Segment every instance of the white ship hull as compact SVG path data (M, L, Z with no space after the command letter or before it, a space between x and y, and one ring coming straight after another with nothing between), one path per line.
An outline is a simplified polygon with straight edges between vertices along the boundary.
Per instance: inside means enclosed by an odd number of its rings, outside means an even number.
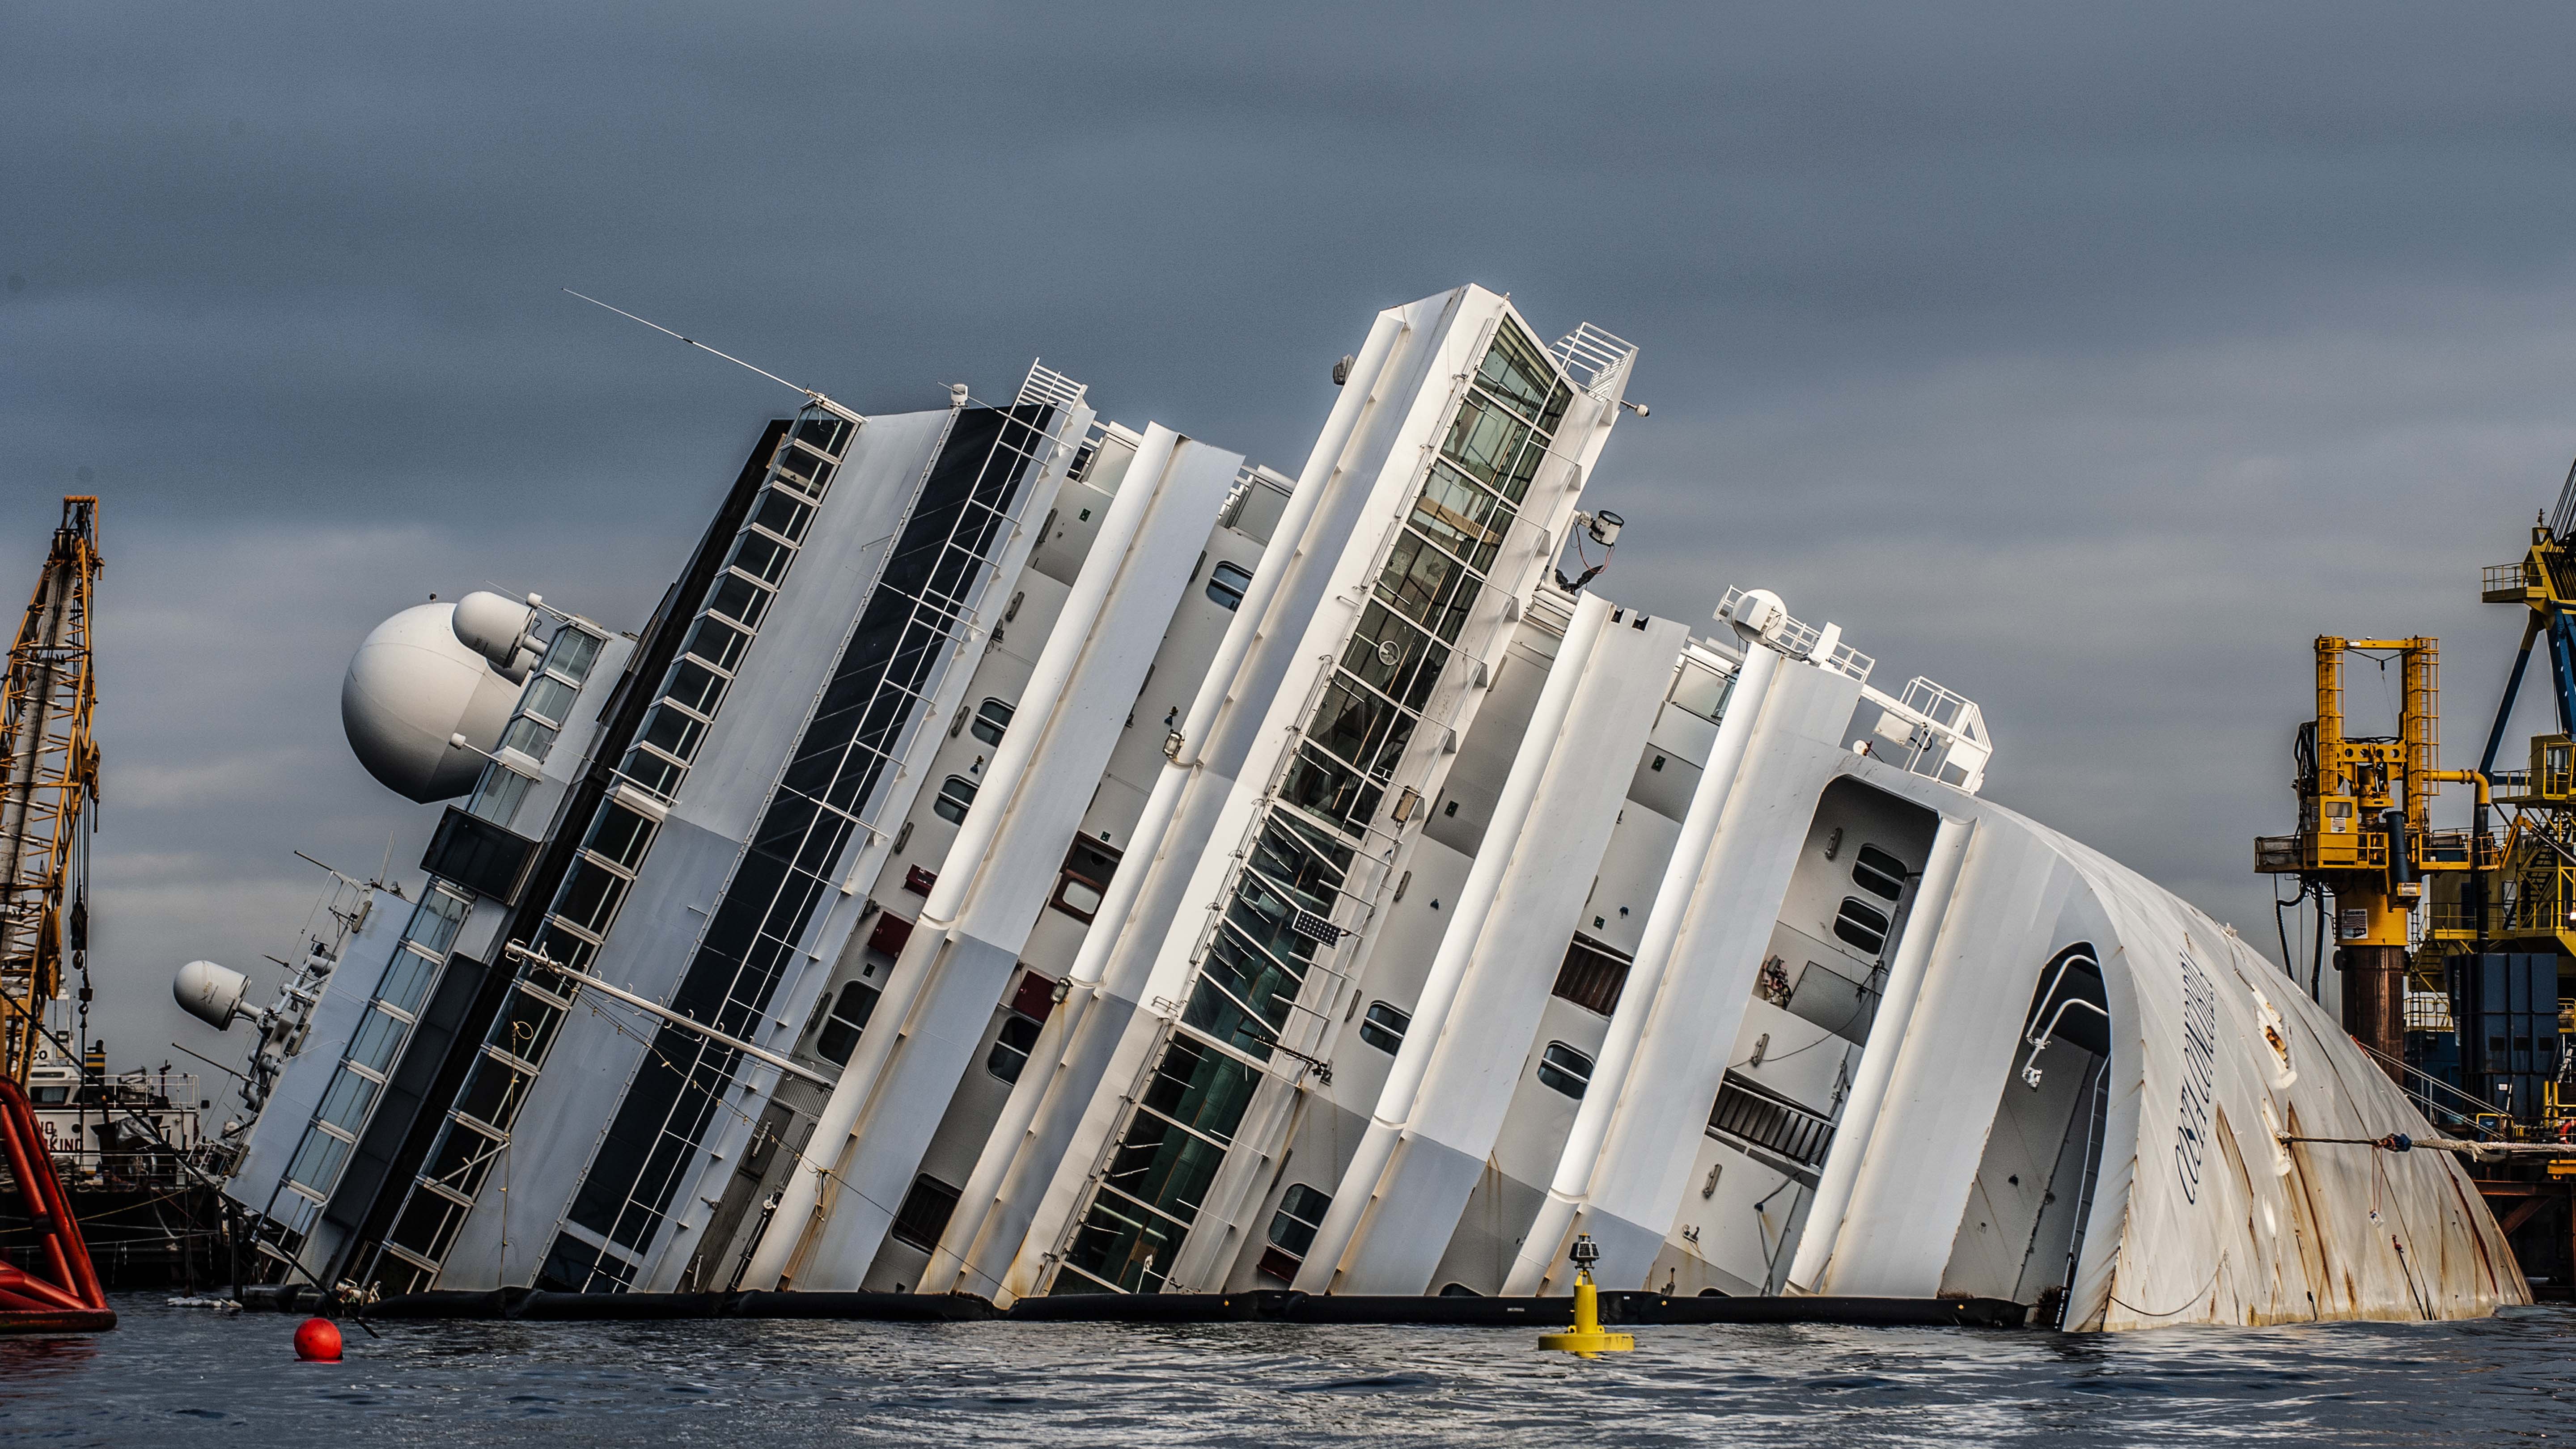
M251 1143L233 1195L266 1217L279 1270L391 1292L519 1286L594 1292L793 1288L1025 1295L1134 1292L1563 1293L1572 1239L1598 1243L1605 1287L1689 1293L2008 1299L2073 1328L2479 1315L2527 1294L2490 1214L2451 1158L2282 1140L2425 1132L2407 1100L2279 969L2168 891L1977 795L1992 748L1975 705L1926 681L1877 690L1872 661L1758 593L1728 595L1710 639L1563 584L1620 526L1587 501L1634 353L1588 327L1543 351L1507 299L1471 286L1380 315L1295 480L1170 430L1097 424L1083 389L1037 368L1012 408L863 419L823 400L766 437L660 617L636 636L484 597L400 624L432 675L377 647L350 728L377 772L414 796L456 788L432 744L453 730L489 762L423 865L439 877L405 924L355 940ZM528 680L505 727L489 704L504 665Z

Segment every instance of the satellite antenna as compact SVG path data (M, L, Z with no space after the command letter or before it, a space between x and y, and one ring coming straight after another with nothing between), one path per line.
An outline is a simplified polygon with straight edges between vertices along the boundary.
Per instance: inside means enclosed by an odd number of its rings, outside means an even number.
M563 289L567 294L633 320L695 348L702 350L806 396L810 402L856 425L864 425L867 420L820 392L795 383L759 367L634 314L567 287Z

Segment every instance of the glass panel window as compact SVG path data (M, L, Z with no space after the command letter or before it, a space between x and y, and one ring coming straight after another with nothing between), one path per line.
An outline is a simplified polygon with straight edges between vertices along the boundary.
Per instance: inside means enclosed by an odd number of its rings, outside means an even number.
M1425 701L1450 652L1384 606L1373 602L1364 612L1360 624L1344 654L1342 666L1380 692L1417 711Z
M1874 956L1883 948L1890 925L1889 917L1877 909L1855 898L1845 898L1838 912L1832 929L1838 938L1867 954Z
M423 956L410 947L398 947L394 952L378 991L378 998L391 1006L408 1014L415 1014L438 970L439 961Z
M1373 817L1384 791L1345 764L1309 746L1301 745L1279 791L1281 800L1326 819L1344 821L1359 829Z
M767 584L776 585L785 572L794 552L793 547L760 531L746 531L738 540L731 563L733 567Z
M572 878L564 882L564 893L553 898L555 918L599 937L608 933L608 919L618 911L618 902L626 899L626 878L596 861L583 861L572 868Z
M506 827L513 823L518 808L535 782L529 777L494 761L486 764L468 808L469 812L477 817Z
M934 1250L960 1196L960 1189L923 1174L918 1178L887 1229L890 1236L926 1250Z
M640 732L640 740L681 761L692 760L706 728L705 723L668 704L657 705Z
M826 487L834 471L832 463L826 459L791 445L783 448L779 456L777 470L780 477L817 495Z
M1851 873L1855 882L1872 893L1888 900L1897 900L1901 894L1905 880L1911 872L1905 863L1874 846L1863 844L1859 850Z
M621 773L646 790L667 798L678 784L684 772L679 764L638 748L630 751L621 768Z
M1040 1023L1015 1012L1007 1014L985 1064L990 1074L1006 1082L1017 1082L1042 1030Z
M1361 1023L1359 1033L1363 1042L1391 1055L1397 1052L1410 1023L1410 1013L1384 1001L1372 1001Z
M1384 779L1409 740L1414 721L1390 703L1337 674L1310 727L1310 737L1320 746Z
M286 1173L289 1178L326 1195L336 1186L338 1172L351 1146L350 1141L309 1126Z
M559 675L578 685L585 681L599 654L604 642L600 637L567 625L556 631L541 662L541 668L550 673Z
M708 603L708 612L734 621L751 630L757 630L773 596L769 590L739 573L729 571L721 577Z
M557 898L554 915L575 927L602 935L630 882L596 861L585 859L578 864Z
M813 512L810 506L793 495L771 488L762 494L752 517L753 523L793 541L801 542Z
M653 824L645 817L612 802L604 806L593 827L587 846L594 853L631 871L638 866L653 834Z
M1441 453L1486 487L1500 487L1532 436L1529 426L1480 394L1471 393L1463 404L1442 446Z
M1430 628L1439 617L1441 605L1454 590L1462 569L1458 562L1428 544L1422 536L1408 529L1400 534L1376 586L1376 596L1413 621Z
M1015 712L1014 704L995 698L987 698L977 708L969 724L970 732L979 740L996 745L1000 743Z
M419 944L435 956L443 956L450 947L457 932L470 910L470 903L435 888L426 893L405 929L403 939Z
M1205 587L1207 597L1229 611L1238 610L1252 582L1252 573L1233 563L1220 560L1213 567Z
M530 716L522 715L510 721L499 742L500 748L515 750L533 760L541 762L545 760L557 735L557 730Z
M488 1125L501 1126L514 1120L519 1102L531 1078L525 1071L487 1048L487 1054L476 1062L471 1079L456 1100L454 1110Z
M1507 318L1499 327L1488 353L1478 370L1475 382L1550 433L1570 401L1570 392L1557 378L1542 351Z
M944 781L932 803L933 812L941 818L955 824L962 824L977 793L977 785L966 777L952 775Z
M701 619L693 630L685 649L687 654L712 665L718 670L730 673L737 663L749 641L750 635L720 620L710 617Z
M1594 1062L1591 1056L1561 1041L1549 1043L1542 1054L1536 1077L1542 1084L1566 1096L1580 1100L1588 1086Z
M846 419L825 412L809 410L795 425L793 437L796 441L830 458L839 459L852 427Z
M1307 1184L1292 1184L1283 1196L1268 1231L1269 1241L1302 1259L1310 1248L1319 1226L1331 1203L1331 1196Z
M1514 514L1492 494L1476 486L1445 464L1435 464L1409 520L1413 527L1479 572L1490 567Z
M881 995L879 990L859 981L851 981L843 986L834 1001L815 1045L815 1055L838 1065L846 1065Z
M368 1011L352 1038L347 1058L381 1075L389 1070L392 1057L407 1030L407 1023L389 1013L380 1005Z
M684 659L675 665L666 683L664 697L701 716L712 717L720 701L725 682L723 678L695 660Z
M566 721L576 695L573 686L548 674L539 674L531 678L522 696L520 707L522 712L537 716L559 727Z
M377 1083L344 1065L335 1074L315 1114L317 1119L328 1122L355 1136L362 1126L379 1090Z
M1258 1070L1187 1036L1177 1036L1147 1086L1141 1105L1162 1117L1215 1139L1228 1140L1261 1077Z

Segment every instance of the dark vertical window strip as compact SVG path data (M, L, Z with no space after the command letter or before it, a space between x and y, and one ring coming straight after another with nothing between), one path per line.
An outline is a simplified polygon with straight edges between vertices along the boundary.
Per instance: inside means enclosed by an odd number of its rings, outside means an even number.
M532 941L560 885L578 856L584 830L567 827L594 814L614 782L613 765L628 749L695 615L694 602L703 597L746 519L793 420L770 421L682 571L643 634L603 712L604 723L580 776L558 805L527 887L502 933L502 941ZM337 1283L356 1265L365 1264L372 1279L382 1243L445 1119L437 1110L417 1110L396 1116L380 1111L369 1132L382 1135L388 1170L368 1187L370 1200L355 1216L360 1223L322 1278ZM461 1090L491 1028L510 998L512 976L496 950L492 970L460 1023L420 1104L451 1102Z
M794 791L820 794L839 809L856 811L873 793L938 661L965 618L966 603L1021 489L1053 410L1032 407L966 412L955 424L809 723L791 753ZM681 1171L701 1140L737 1065L737 1054L681 1028L666 1026L656 1034L655 1052L684 1070L638 1073L574 1199L570 1220L641 1254L666 1213ZM747 852L717 909L717 919L737 935L758 920L748 955L701 949L684 975L672 1009L738 1034L764 1012L855 831L838 816L825 847L803 856L804 870L772 851ZM752 838L783 843L814 827L812 807L784 789L772 797ZM603 1270L574 1288L617 1291L624 1280ZM670 1143L680 1144L668 1170L657 1167Z
M505 1052L539 1070L559 1030L572 985L540 971L517 980L517 988L491 1029L490 1049ZM407 1204L398 1211L384 1245L413 1277L408 1286L424 1286L445 1256L464 1217L464 1208L447 1202L443 1192L424 1194L416 1185ZM800 440L812 434L830 458L812 457L774 446L765 455L756 453L746 469L746 476L757 475L755 489L786 478L790 458L812 476L809 497L820 499L838 465L838 452L854 431L838 418L817 417L812 408L794 424ZM494 1154L485 1152L455 1173L445 1173L440 1165L460 1156L443 1145L467 1126L450 1112L429 1150L427 1174L440 1174L439 1186L469 1201L480 1189ZM467 1097L509 1102L506 1116L514 1118L529 1074L487 1053L470 1066L462 1090ZM596 931L586 939L569 934L566 921L549 913L561 907L572 887L565 885L548 911L539 915L540 950L577 968L588 963L596 949ZM720 563L698 577L695 569L682 582L696 584L701 597L713 598L712 590L723 574ZM672 603L692 596L677 584L658 610L654 636L666 632L660 621ZM487 1092L485 1078L504 1071L514 1077L505 1090L496 1084ZM626 856L638 861L650 847L649 837ZM588 826L569 836L577 845L587 844ZM576 819L562 816L557 830L573 832ZM737 534L748 515L748 507L737 511ZM512 1121L494 1122L505 1135ZM694 638L699 625L691 623L689 635L676 637ZM653 699L661 693L658 687L640 698ZM664 680L666 672L644 676ZM604 754L591 763L604 766ZM722 539L721 526L710 537ZM604 930L607 920L592 922ZM482 1128L472 1128L479 1141ZM427 1277L412 1270L425 1268Z

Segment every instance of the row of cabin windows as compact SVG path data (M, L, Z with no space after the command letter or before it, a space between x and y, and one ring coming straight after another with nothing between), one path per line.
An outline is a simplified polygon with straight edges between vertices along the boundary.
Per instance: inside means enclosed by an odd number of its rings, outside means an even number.
M1832 929L1837 938L1874 957L1883 951L1892 920L1885 910L1857 897L1846 897L1839 907ZM1858 850L1850 873L1853 881L1868 893L1890 902L1898 900L1912 871L1904 862L1876 846L1864 844Z
M1579 1101L1588 1085L1595 1059L1562 1041L1550 1042L1543 1052L1537 1074L1540 1083ZM1390 1055L1397 1053L1410 1022L1410 1013L1380 999L1371 1003L1359 1026L1359 1035L1364 1043Z
M1088 923L1093 919L1122 855L1104 843L1078 836L1070 847L1049 905ZM825 1012L815 1049L817 1055L844 1066L880 994L877 987L855 980L845 984ZM1025 979L1018 1002L1021 1015L1006 1023L986 1066L1005 1081L1015 1081L1034 1043L1045 1012L1032 1005ZM889 955L899 955L912 923L888 912L869 945ZM927 897L937 881L936 873L908 866L902 889ZM1029 980L1045 980L1031 973Z
M1015 705L997 698L986 698L969 717L961 710L958 724L950 730L953 737L961 727L988 745L997 745L1002 741L1015 712ZM934 815L953 824L962 825L977 793L977 783L966 775L951 775L944 780L931 803Z
M986 1071L1004 1082L1017 1082L1040 1036L1046 1011L1052 1009L1054 981L1032 972L1025 973L986 1060ZM822 1012L813 1054L838 1066L846 1066L881 996L880 990L862 980L847 982Z

